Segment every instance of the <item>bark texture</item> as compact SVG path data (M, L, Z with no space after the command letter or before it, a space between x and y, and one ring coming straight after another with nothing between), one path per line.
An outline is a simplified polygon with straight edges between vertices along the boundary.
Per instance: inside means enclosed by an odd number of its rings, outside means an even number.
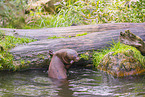
M120 35L120 41L125 44L136 47L141 53L141 54L145 56L145 42L139 37L134 34L128 30L126 30L125 33L121 32ZM145 34L145 31L144 32Z
M19 37L21 36L24 37L28 37L36 39L38 39L38 41L33 42L26 45L20 45L10 50L10 51L13 55L15 59L14 65L15 64L19 66L20 64L20 60L25 60L25 61L29 67L35 68L36 67L45 67L49 65L50 59L49 50L56 51L62 49L72 49L76 50L79 54L82 53L99 49L110 46L112 39L117 42L120 34L120 32L124 32L125 30L129 30L136 35L140 37L145 41L145 23L115 23L113 24L106 24L90 25L78 26L54 28L36 29L30 29L26 30L22 29L8 29L2 28L0 29L6 31L6 34L9 35L15 35ZM54 36L52 35L59 36L74 36L79 33L85 33L85 32L89 33L87 35L69 38L52 39L48 39L47 40L48 36Z

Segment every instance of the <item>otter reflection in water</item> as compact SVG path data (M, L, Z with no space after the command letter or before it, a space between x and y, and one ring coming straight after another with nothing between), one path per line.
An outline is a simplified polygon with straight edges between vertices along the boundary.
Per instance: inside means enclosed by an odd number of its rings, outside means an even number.
M66 73L67 73L66 69L68 69L74 62L78 62L79 59L78 54L75 50L69 49L62 49L57 51L53 54L53 55L50 63L48 73L49 77L57 79L66 79L67 77ZM66 65L63 64L68 64Z

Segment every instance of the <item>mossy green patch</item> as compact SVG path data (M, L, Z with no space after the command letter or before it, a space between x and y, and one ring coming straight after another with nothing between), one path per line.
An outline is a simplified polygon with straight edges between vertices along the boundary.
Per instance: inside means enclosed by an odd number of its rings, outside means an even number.
M21 62L21 65L23 65L25 64L25 60L21 60L20 64Z
M53 39L64 38L68 38L81 36L87 35L89 33L85 32L87 33L77 34L75 35L77 36L70 36L66 37L60 36L54 36L56 35L48 37L48 39Z
M1 50L0 53L0 70L16 70L16 65L15 67L13 63L14 59L15 58L11 55L13 54L11 54L7 51L14 47L20 44L23 44L35 41L37 40L34 40L26 38L17 38L14 36L6 36L5 37L4 33L3 34L1 30L0 32L0 36L4 36L3 38L0 38L0 44L3 48L5 50Z
M76 38L78 36L82 36L87 35L87 31L86 33L78 34L76 34Z
M14 69L15 66L13 64L13 57L9 52L5 51L1 51L0 54L0 70L7 69Z
M27 62L28 64L32 62L28 60Z
M138 61L139 59L139 61L144 68L145 66L145 56L141 55L140 51L139 51L134 47L120 43L120 42L117 43L113 42L112 46L110 48L101 50L100 52L94 52L93 57L93 64L97 67L100 62L103 58L104 56L110 52L114 52L113 55L116 55L118 53L125 53L127 55L129 54L127 53L126 52L126 51L131 49L134 53L134 56L133 57L137 59Z
M67 38L65 37L60 37L53 35L55 36L48 37L48 39L54 39L63 38Z
M84 58L85 60L89 60L89 54L83 53L85 54L81 54L80 57L80 58Z

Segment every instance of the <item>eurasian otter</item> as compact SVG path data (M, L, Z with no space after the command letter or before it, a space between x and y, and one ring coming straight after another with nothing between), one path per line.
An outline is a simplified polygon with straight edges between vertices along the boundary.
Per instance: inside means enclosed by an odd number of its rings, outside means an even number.
M75 62L77 62L79 59L78 54L75 50L69 49L63 49L59 50L54 53L50 63L48 73L49 77L57 79L65 79L67 78L67 74L65 73L67 73L66 69L68 69L71 65L72 64ZM70 64L65 66L66 65L63 64Z

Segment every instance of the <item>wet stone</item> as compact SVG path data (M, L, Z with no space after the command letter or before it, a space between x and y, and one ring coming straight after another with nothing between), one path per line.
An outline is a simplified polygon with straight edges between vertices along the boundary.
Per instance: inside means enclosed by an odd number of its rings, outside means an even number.
M139 61L138 59L137 61L137 59L133 57L134 53L132 50L127 50L129 51L126 51L122 53L117 53L115 56L114 52L111 52L105 55L104 57L100 62L100 63L97 68L102 71L108 72L107 73L117 77L121 77L135 75L139 75L145 73L145 70Z

